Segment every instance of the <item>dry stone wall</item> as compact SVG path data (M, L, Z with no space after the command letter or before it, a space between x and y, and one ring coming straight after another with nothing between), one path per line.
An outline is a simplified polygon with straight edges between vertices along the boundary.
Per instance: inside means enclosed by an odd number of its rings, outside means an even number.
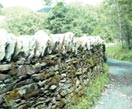
M0 108L6 108L13 107L17 109L61 109L65 108L70 105L71 101L74 96L80 97L84 95L85 90L91 83L95 78L104 72L103 66L105 53L105 47L103 41L98 37L89 37L85 36L76 38L73 33L69 33L54 35L50 35L50 36L45 33L41 31L32 36L21 36L17 37L12 34L8 33L4 30L1 29L0 32Z

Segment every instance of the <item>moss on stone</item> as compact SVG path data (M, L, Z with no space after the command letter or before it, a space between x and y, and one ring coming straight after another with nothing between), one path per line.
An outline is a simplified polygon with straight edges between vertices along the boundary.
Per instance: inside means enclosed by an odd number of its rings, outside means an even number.
M90 58L86 60L87 64L87 65L89 68L94 66L94 62L92 58Z
M95 55L92 56L94 62L97 63L98 61L98 57Z
M5 98L7 101L14 100L20 97L20 96L19 92L18 94L19 88L18 88L11 90L8 95L5 96Z
M49 86L54 85L58 85L58 81L62 78L61 77L60 75L55 75L54 77L50 78L49 82L48 83Z
M38 94L39 94L40 90L36 90L38 91L34 91L30 93L24 95L22 96L26 99L34 96Z
M61 99L56 107L56 109L60 109L64 108L65 104L66 104L65 99Z
M44 80L49 78L53 76L54 74L50 72L48 73L42 72L44 73L39 73L39 76L41 80Z

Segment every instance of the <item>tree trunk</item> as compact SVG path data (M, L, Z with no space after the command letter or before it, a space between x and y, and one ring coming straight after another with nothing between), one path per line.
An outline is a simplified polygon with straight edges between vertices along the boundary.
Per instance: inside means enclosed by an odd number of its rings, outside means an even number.
M120 40L122 48L124 48L123 40L122 33L122 26L121 22L120 11L119 7L118 0L117 1L116 5L117 7L117 12L119 23L118 21L119 25L119 29L120 35Z

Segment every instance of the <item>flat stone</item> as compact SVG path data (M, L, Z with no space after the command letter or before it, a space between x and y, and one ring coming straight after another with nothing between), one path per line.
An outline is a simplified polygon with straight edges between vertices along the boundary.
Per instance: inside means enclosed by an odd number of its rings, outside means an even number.
M13 88L14 84L7 84L9 85L4 84L2 86L1 84L0 93L1 94L2 94L6 92L7 92Z
M17 70L18 70L17 73L18 76L28 75L26 74L30 75L34 73L34 68L32 66L28 65L20 65Z
M38 83L39 87L40 85L41 87L45 85L46 81L46 80L42 81L39 81Z
M62 86L62 90L63 89L67 90L68 89L73 85L69 84L64 84L64 86Z
M75 73L77 74L75 75L82 75L84 73L80 71L79 71Z
M66 78L63 79L59 81L62 83L65 83L66 82Z
M3 71L1 72L6 71L11 69L11 64L3 64L5 65L0 65L0 71Z
M76 87L78 87L80 83L80 81L78 80L76 80Z
M63 77L66 77L66 74L65 73L60 75Z
M34 74L30 77L35 81L40 81L40 76L38 74ZM41 83L40 82L40 84L41 84Z
M10 77L8 74L0 74L0 81L2 81Z
M8 62L12 61L11 60L11 58L14 53L15 48L16 44L16 42L15 37L16 39L15 35L14 35L10 33L9 36L11 37L8 37L8 43L7 41L8 45L5 50L6 50L6 56L5 57Z
M0 29L0 60L1 62L4 58L6 54L5 55L6 51L7 50L5 50L7 46L8 42L8 38L9 38L7 31L4 29Z
M60 94L63 96L65 96L69 93L65 90L61 90Z
M54 90L58 87L56 85L52 85L50 88L50 90Z
M7 84L13 83L14 81L12 77L10 76L6 78L6 80L5 78L3 82Z
M5 95L0 95L0 104L2 104L4 100L3 97Z

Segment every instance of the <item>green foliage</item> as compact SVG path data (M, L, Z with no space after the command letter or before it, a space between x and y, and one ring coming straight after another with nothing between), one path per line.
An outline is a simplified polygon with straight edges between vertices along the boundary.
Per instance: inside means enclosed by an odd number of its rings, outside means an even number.
M16 7L17 8L10 8L4 9L2 10L3 16L4 14L7 18L7 24L5 28L7 28L8 31L13 33L17 35L23 35L28 34L26 35L31 35L33 34L39 30L40 30L44 29L45 21L45 14L40 13L36 13L30 10L24 8L20 8Z
M108 29L111 29L115 35L113 35L115 39L116 38L117 38L123 41L124 39L127 43L127 48L131 49L129 48L131 48L130 45L130 41L132 38L132 21L131 17L132 19L132 13L131 15L132 10L131 5L132 5L132 1L130 0L105 0L104 5L105 6L101 9L105 10L104 12L106 11L107 13L106 14L108 25L109 23L108 27L111 27Z
M70 6L69 7L70 11L69 12L69 17L70 15L72 19L73 18L72 22L73 26L72 30L74 33L74 30L76 34L79 35L85 34L90 35L92 35L95 27L96 27L97 21L97 13L94 9L94 8L88 5L89 6L82 6L84 7L76 5L72 5Z
M80 35L85 34L92 35L93 32L96 24L97 22L97 13L94 11L92 11L92 7L89 6L89 7L84 6L84 7L76 5L64 5L64 4L60 2L61 3L58 3L48 16L46 25L46 29L50 30L52 34L53 33L62 33L70 31L76 34L76 36L82 36Z
M105 64L104 63L105 73L98 76L92 83L88 88L86 91L86 93L84 97L78 102L75 102L75 104L70 106L68 109L90 109L91 107L92 106L96 103L98 98L101 94L103 90L104 87L108 81L108 75L109 77L108 70L108 66L109 65Z
M68 8L64 6L65 5L61 2L59 3L55 6L55 9L54 7L52 11L48 16L46 25L46 29L48 29L52 32L50 33L63 33L68 31L71 27L70 22L71 24L71 19L69 18L68 20L67 16Z

